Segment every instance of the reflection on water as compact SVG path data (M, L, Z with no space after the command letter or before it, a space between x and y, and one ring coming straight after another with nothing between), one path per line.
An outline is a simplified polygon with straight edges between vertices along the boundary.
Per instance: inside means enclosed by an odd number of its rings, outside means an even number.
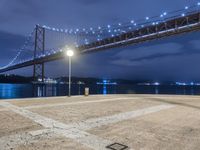
M106 95L107 94L107 90L106 85L103 85L103 94Z
M71 94L74 95L83 95L84 93L84 88L89 86L90 90L90 94L168 94L189 95L200 95L200 87L198 86L157 86L131 85L91 85L73 84ZM68 85L64 84L48 84L44 85L20 84L0 84L0 99L21 98L31 97L56 96L63 96L68 95Z
M157 85L155 88L155 94L159 94L159 89Z
M26 84L0 84L0 98L7 99L12 98L16 98L31 97L29 96L33 94L31 92L32 90L32 85Z

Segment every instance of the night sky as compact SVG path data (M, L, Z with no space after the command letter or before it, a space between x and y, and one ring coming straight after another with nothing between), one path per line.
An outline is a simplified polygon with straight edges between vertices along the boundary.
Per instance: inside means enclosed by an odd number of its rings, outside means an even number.
M199 1L193 0L142 0L138 1L134 0L0 0L0 48L1 52L0 59L0 65L3 66L15 56L18 48L23 44L26 35L31 32L36 24L40 24L58 28L84 28L95 27L122 22L144 18L147 16L153 16L158 15L165 11L171 11L183 8L197 3ZM110 49L106 51L74 57L73 64L73 76L84 77L118 78L137 80L168 81L200 81L200 33L197 32L141 44L133 46L129 46L121 48ZM58 61L47 63L45 67L45 76L55 77L67 75L67 59ZM32 67L28 67L8 72L28 76L32 75Z

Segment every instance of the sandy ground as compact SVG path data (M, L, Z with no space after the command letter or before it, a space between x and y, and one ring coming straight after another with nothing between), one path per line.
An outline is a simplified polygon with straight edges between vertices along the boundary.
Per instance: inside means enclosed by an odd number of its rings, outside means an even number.
M140 150L161 150L159 149L169 150L173 149L178 150L194 150L199 149L200 145L200 96L184 96L162 95L109 95L107 96L93 96L85 97L81 96L69 97L62 97L16 100L4 100L0 101L0 150L16 149L17 150L34 150L36 149L47 150L51 149L56 150L89 150L94 149L101 150L108 149L106 146L113 143L120 143L128 146L127 150L129 149Z
M38 130L43 128L43 127L36 123L15 113L10 111L1 111L0 114L0 137L5 136L7 136L13 134L17 134L23 132L25 132L33 130Z
M194 150L199 149L200 145L200 111L192 108L180 107L176 108L173 108L169 110L165 110L155 114L151 114L140 117L136 119L132 119L127 121L123 121L118 123L93 129L88 132L102 137L107 138L113 141L116 141L137 149L149 149L153 150L158 149L165 149L169 150L176 149L181 150L185 149L190 150Z
M41 139L38 141L34 141L30 142L27 144L26 145L22 144L17 146L16 149L17 150L50 150L54 149L52 150L58 150L56 149L61 150L93 150L85 146L73 141L73 140L65 138L66 137L53 137L55 138L45 139Z
M119 97L118 96L88 96L90 97L77 96L71 97L69 100L69 98L65 96L60 96L62 97L54 97L40 98L36 98L30 99L32 98L24 99L14 100L14 99L9 101L10 103L20 107L33 106L39 105L43 105L47 104L47 100L48 100L48 104L65 103L80 102L85 101L89 101L94 100L99 98L97 97L100 97L100 99L106 99L115 97ZM1 105L0 107L1 109Z
M35 112L40 114L41 115L61 121L65 123L71 123L89 119L93 118L97 118L103 116L108 116L116 114L123 112L131 111L157 105L162 103L155 101L144 102L146 101L141 99L135 98L137 99L133 98L122 101L124 100L117 101L119 100L100 103L91 103L79 105L73 105L56 107L48 108L31 109L32 112Z

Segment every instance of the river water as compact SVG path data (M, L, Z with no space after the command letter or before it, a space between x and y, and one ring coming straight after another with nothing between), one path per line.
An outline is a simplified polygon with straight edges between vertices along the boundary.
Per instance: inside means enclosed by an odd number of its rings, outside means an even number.
M166 94L187 95L200 95L200 86L177 86L173 85L165 86L153 86L131 85L87 85L90 89L90 94ZM68 94L68 85L62 84L53 84L43 85L21 84L0 84L0 99L24 98L32 97L53 96L64 96ZM85 85L81 85L73 84L72 87L72 95L83 95L84 91Z

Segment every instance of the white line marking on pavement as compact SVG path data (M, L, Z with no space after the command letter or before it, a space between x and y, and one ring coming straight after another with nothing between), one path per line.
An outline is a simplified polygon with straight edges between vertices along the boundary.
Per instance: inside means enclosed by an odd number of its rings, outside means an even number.
M104 139L81 130L87 130L91 128L98 127L105 125L122 121L148 114L175 107L174 105L165 104L151 107L133 111L129 112L122 113L110 116L102 117L94 119L90 119L82 122L70 124L67 125L49 118L45 117L42 116L36 113L30 112L30 111L23 108L18 107L7 102L0 102L0 105L17 113L36 122L37 123L47 128L52 129L55 133L60 134L68 138L74 139L76 141L91 148L98 150L106 150L106 146L113 143L113 142Z
M93 149L98 150L107 150L106 147L108 145L112 144L113 142L102 138L95 135L93 135L84 131L81 131L75 128L69 130L61 129L55 129L56 133L58 133L68 138L74 139L76 141Z
M29 100L27 101L32 100L41 100L41 97L35 97L33 98L27 98L13 99L2 99L1 101L9 102L16 101L25 101ZM49 100L54 99L52 100L59 99L67 99L70 97L66 96L53 96L51 97L42 97L42 99L47 99ZM77 96L72 96L69 98L78 98L76 97L83 98L87 98L85 96L81 95L75 95ZM90 95L90 97L104 97L101 95ZM106 97L110 96L115 97L112 95L106 95L108 96L104 96Z
M41 130L31 131L30 132L18 134L14 135L6 136L0 138L0 149L3 150L9 150L13 149L18 146L20 145L24 145L30 143L37 142L42 139L47 139L55 137L57 135L54 132L49 129L45 129Z
M175 107L174 105L166 104L162 105L160 105L146 108L133 111L129 112L121 113L115 115L102 117L99 118L89 119L85 121L70 124L70 126L72 126L78 128L80 130L87 130L92 128L99 127L105 125L112 124L110 123L115 123L126 120L131 119L148 114L154 113L163 110Z
M68 138L74 139L74 140L79 142L82 144L94 149L99 150L106 150L106 146L113 143L114 142L109 141L104 139L80 130L76 129L76 127L72 127L62 123L49 118L47 118L31 112L22 108L20 108L9 103L5 102L1 102L0 105L5 107L25 117L30 119L43 126L47 128L52 128L56 133L61 134Z
M62 106L73 105L86 104L91 103L95 103L110 102L115 101L128 100L135 99L133 98L114 98L110 99L104 99L96 100L84 101L72 102L58 103L50 104L38 105L23 107L25 109L39 108L52 107Z
M51 129L40 129L42 130L29 131L28 133L33 136L38 136L48 134L55 134L53 130Z

